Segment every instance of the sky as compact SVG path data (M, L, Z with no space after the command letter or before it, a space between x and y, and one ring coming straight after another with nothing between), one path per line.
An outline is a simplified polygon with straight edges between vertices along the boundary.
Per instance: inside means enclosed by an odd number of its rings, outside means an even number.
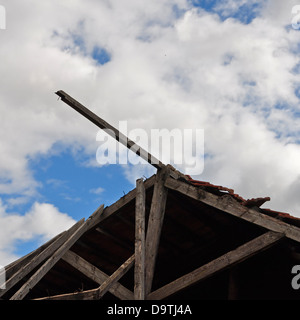
M272 200L263 206L300 217L300 32L297 27L298 16L291 11L298 1L260 0L154 0L150 1L130 0L58 0L0 0L0 33L0 265L5 265L33 250L83 217L87 218L102 204L109 205L134 188L136 178L149 177L156 172L150 164L117 164L101 165L95 160L99 146L98 128L57 98L56 91L63 90L117 128L120 121L127 121L129 131L141 128L150 134L152 129L202 129L204 133L204 168L194 178L229 187L245 198L270 196ZM177 164L176 168L185 173L187 169L185 164ZM5 10L5 30L1 20Z

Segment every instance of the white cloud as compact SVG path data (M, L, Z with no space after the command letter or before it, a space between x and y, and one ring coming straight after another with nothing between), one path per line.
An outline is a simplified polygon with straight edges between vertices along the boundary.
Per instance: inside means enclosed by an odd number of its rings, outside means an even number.
M28 212L24 215L7 212L7 209L0 199L0 223L1 227L0 240L0 265L6 265L18 257L15 253L16 246L19 241L29 241L36 240L40 245L56 235L72 226L76 222L71 217L64 213L59 212L57 208L50 204L46 203L41 203L35 202Z
M226 17L239 13L239 10L241 10L241 8L246 7L248 10L247 14L251 14L250 13L249 11L253 10L255 14L258 14L260 10L259 11L258 5L260 8L267 2L263 0L219 0L214 7L214 11L219 12L223 15L222 16Z
M231 187L245 197L272 196L271 207L300 216L298 196L293 190L299 186L300 170L298 164L300 160L299 134L300 120L295 115L299 110L299 99L294 93L300 82L299 74L294 71L299 62L299 33L286 26L292 21L291 8L294 2L270 1L261 9L258 17L247 25L232 17L222 21L219 15L191 8L185 0L170 0L143 2L132 0L124 2L115 0L111 1L39 1L34 0L23 2L12 0L4 4L7 10L7 29L0 33L0 74L0 110L1 114L0 143L0 172L0 194L10 194L10 206L36 196L40 181L36 181L28 161L38 156L61 151L53 148L58 143L63 147L87 153L94 159L98 145L95 140L98 129L57 99L53 92L63 89L116 127L119 121L128 120L128 129L143 128L150 134L150 129L205 128L205 150L208 156L203 174L198 178ZM110 54L111 62L100 66L90 55L94 47L103 48ZM143 166L133 167L124 167L124 173L134 185L136 177L151 174ZM222 11L233 12L246 1L221 1ZM22 216L7 214L4 218L15 217L14 223L18 224Z
M99 195L105 191L105 189L101 187L97 187L99 188L91 189L90 192L94 194Z
M280 26L290 26L292 22L291 21L294 15L292 13L292 7L299 4L298 0L289 0L283 1L277 0L273 0L271 1L266 1L263 10L262 14L264 18L267 22L269 24Z
M136 180L140 178L144 178L152 176L155 172L154 168L150 166L147 164L139 164L135 165L125 165L123 166L125 177L134 185L136 184Z

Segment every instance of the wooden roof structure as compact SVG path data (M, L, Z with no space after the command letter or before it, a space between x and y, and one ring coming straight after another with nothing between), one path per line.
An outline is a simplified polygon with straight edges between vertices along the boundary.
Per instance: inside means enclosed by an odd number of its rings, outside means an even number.
M137 179L136 188L108 207L102 205L86 220L81 220L34 251L5 267L6 275L6 289L0 291L0 299L9 300L31 299L40 300L86 300L107 299L136 300L189 299L300 299L299 292L291 287L292 276L291 271L293 266L299 264L300 248L300 220L287 214L260 208L270 198L262 198L245 200L230 189L193 179L175 170L172 166L156 161L157 173L148 179ZM62 91L56 93L67 103L101 128L112 127ZM115 131L118 141L130 146L135 143L124 139L119 132ZM150 157L140 148L136 148L137 152L150 163Z

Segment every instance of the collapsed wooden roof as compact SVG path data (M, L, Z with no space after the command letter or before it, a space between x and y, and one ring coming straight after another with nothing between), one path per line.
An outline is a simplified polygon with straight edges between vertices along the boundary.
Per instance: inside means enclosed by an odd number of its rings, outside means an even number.
M26 299L120 299L124 300L165 299L196 299L299 298L299 293L291 287L291 269L297 263L300 250L300 220L289 215L259 207L270 198L262 198L246 200L236 194L230 189L195 180L178 172L173 167L157 162L157 174L146 180L141 179L137 180L136 188L108 207L101 206L86 220L82 219L68 230L58 235L36 250L6 267L6 290L0 290L0 298L13 300ZM64 93L59 93L64 98L72 99Z

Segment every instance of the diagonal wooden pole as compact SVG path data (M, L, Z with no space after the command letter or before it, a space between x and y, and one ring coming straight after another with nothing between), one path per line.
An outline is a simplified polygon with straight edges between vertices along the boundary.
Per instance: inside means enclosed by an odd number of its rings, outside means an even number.
M125 275L130 269L133 265L135 260L135 255L133 254L129 259L124 262L116 271L101 284L98 288L75 293L63 294L50 297L48 297L48 300L98 300L102 298L105 293Z
M106 281L110 277L108 275L94 265L84 259L73 252L69 250L62 258L65 261L82 273L100 285ZM108 291L121 300L133 300L133 292L129 290L122 285L118 282L115 282Z
M247 259L256 254L268 248L276 243L284 237L284 234L271 231L269 231L264 234L231 251L185 275L149 294L148 299L151 300L159 300L164 299L201 281L227 268Z
M106 132L114 138L136 154L142 157L146 161L153 166L158 169L165 167L165 165L159 160L147 151L145 150L127 137L114 127L101 118L84 106L62 90L55 92L61 99L64 102L100 128L106 130Z

